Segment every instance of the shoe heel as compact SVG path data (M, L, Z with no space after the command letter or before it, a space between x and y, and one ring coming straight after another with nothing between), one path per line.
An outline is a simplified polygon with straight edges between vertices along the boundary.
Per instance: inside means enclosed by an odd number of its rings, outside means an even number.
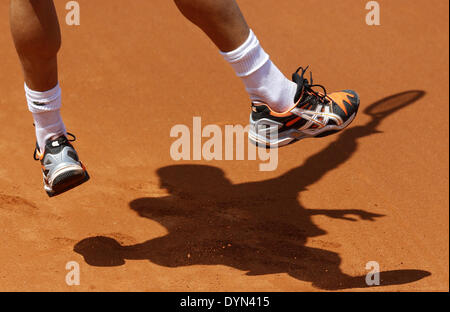
M66 180L64 181L56 184L54 187L46 189L47 194L50 198L51 197L57 196L66 192L90 180L90 177L87 171L84 171L82 175L79 174L71 175L68 173L65 174L66 176L60 178ZM59 182L57 181L55 180L55 182Z

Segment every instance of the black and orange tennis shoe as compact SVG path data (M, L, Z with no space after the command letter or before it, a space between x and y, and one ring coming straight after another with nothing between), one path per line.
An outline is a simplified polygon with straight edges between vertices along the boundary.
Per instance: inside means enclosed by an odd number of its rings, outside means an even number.
M250 141L258 145L264 145L268 147L280 147L305 138L316 137L323 137L340 131L350 125L356 116L360 102L359 96L353 90L345 90L328 94L325 88L321 85L313 84L312 74L310 74L310 81L303 76L309 67L304 68L300 67L293 75L293 80L297 85L297 91L293 103L293 107L284 113L278 113L274 111L265 103L252 103L252 112L250 118L250 126L249 137ZM317 88L321 88L323 92L316 91Z

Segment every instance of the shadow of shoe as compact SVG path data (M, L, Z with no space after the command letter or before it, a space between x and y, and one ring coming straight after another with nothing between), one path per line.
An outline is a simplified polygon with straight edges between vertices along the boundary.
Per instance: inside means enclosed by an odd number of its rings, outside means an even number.
M106 237L100 236L95 237L87 238L77 243L74 248L74 251L78 253L83 255L85 260L87 264L94 266L103 266L107 267L114 266L119 266L125 264L125 261L122 255L123 247L114 239Z

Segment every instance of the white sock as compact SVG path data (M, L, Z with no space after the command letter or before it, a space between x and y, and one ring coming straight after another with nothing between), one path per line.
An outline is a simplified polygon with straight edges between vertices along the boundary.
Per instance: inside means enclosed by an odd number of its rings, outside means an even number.
M50 90L42 92L34 91L28 88L25 83L25 91L29 109L32 114L34 119L37 142L41 152L44 152L45 144L50 138L68 134L67 133L60 113L61 103L61 90L58 83L57 86Z
M277 112L284 112L290 109L294 106L294 99L297 88L296 84L285 77L275 65L271 61L268 54L264 51L252 30L250 30L250 34L248 38L240 47L233 51L229 52L221 52L226 61L228 61L234 69L237 75L241 78L252 101L266 103L273 110Z

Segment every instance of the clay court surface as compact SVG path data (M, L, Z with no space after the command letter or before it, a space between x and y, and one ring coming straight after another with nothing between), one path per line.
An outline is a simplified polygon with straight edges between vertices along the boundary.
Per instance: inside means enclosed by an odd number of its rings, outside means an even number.
M8 32L8 0L0 3L1 80L0 143L0 291L320 291L334 288L349 291L449 291L449 143L448 0L381 1L381 26L366 26L366 1L261 0L239 2L249 23L279 68L289 76L299 65L310 65L316 82L325 85L329 91L351 88L358 91L362 100L358 117L346 131L328 138L304 140L280 149L278 169L272 172L259 172L260 161L173 161L169 152L171 144L170 129L178 123L192 127L192 116L202 116L202 124L248 125L249 102L243 86L206 36L182 17L171 0L81 1L81 26L68 26L65 22L65 1L56 0L64 42L60 55L60 79L63 90L63 115L68 130L77 135L76 147L91 176L89 183L50 200L43 190L39 163L33 162L34 128L25 104L22 73ZM376 260L381 266L381 287L364 288L365 263ZM81 285L69 287L65 281L68 261L78 261L81 272Z

